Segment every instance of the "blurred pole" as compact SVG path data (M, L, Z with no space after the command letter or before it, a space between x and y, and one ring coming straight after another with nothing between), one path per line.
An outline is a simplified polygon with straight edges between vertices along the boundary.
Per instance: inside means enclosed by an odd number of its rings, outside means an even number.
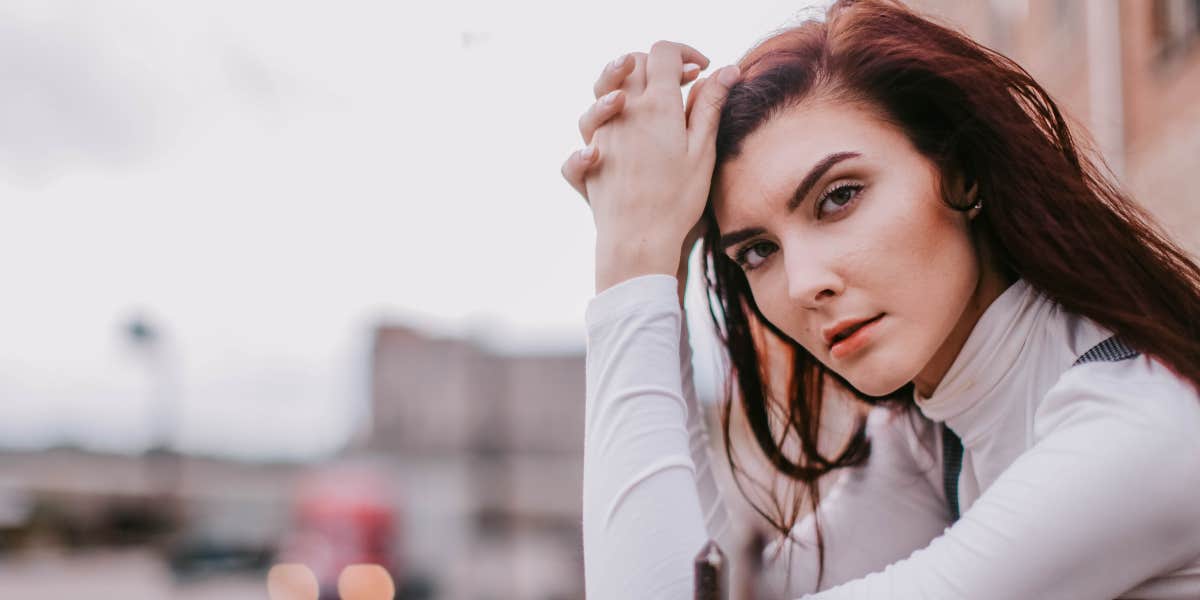
M1087 52L1090 124L1098 148L1114 175L1119 179L1124 177L1124 117L1119 4L1114 1L1092 1L1084 3L1086 12Z
M160 328L155 325L145 317L139 315L130 320L126 329L133 346L141 353L145 360L152 386L150 414L150 453L172 452L174 448L178 416L178 400L174 391L174 373Z
M152 495L166 502L161 508L168 512L173 509L179 492L181 461L175 448L178 420L178 396L175 392L173 364L161 329L143 315L137 315L126 324L125 330L133 346L143 357L148 373L151 388L149 414L150 443L146 455L149 483Z
M709 540L694 559L694 600L724 600L724 582L727 559L715 541Z
M731 600L760 600L761 586L760 586L763 564L762 558L766 543L766 534L756 527L746 539L740 550L734 571L735 581L732 587L732 593Z

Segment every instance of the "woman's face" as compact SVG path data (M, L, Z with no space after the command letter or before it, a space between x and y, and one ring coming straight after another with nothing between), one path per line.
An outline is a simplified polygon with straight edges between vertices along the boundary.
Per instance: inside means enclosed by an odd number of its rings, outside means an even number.
M768 320L862 392L876 396L890 393L912 380L924 395L930 395L953 361L979 315L1006 286L993 269L982 265L967 226L976 212L959 212L945 205L938 192L938 172L901 131L865 109L813 99L778 114L745 139L740 156L722 166L714 183L714 212L722 235L718 250L741 263L757 305Z

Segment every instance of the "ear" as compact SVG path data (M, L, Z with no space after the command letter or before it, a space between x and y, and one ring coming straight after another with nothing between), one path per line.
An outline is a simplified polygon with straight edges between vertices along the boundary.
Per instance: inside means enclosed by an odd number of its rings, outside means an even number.
M972 179L970 185L966 190L964 194L964 198L966 205L971 207L967 212L968 218L973 220L982 210L982 203L979 197L978 183Z

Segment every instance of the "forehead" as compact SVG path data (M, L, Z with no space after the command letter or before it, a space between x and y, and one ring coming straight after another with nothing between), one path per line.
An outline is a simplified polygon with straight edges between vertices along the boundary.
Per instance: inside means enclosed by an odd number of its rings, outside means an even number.
M782 212L787 198L797 184L814 165L830 154L841 152L857 152L866 160L885 161L906 150L915 152L901 131L880 118L878 113L860 104L829 101L810 101L784 110L770 119L746 138L738 156L722 165L717 177L713 198L714 213L722 227L744 215Z

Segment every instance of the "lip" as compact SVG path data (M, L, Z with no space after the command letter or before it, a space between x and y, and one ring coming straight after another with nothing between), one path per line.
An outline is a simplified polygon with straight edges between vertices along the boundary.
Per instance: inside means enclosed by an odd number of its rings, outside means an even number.
M829 347L830 353L834 358L843 358L862 348L868 342L872 331L885 314L881 313L873 317L865 319L849 319L838 322L822 331L824 338ZM840 332L853 327L858 327L852 334L834 343L833 339Z

